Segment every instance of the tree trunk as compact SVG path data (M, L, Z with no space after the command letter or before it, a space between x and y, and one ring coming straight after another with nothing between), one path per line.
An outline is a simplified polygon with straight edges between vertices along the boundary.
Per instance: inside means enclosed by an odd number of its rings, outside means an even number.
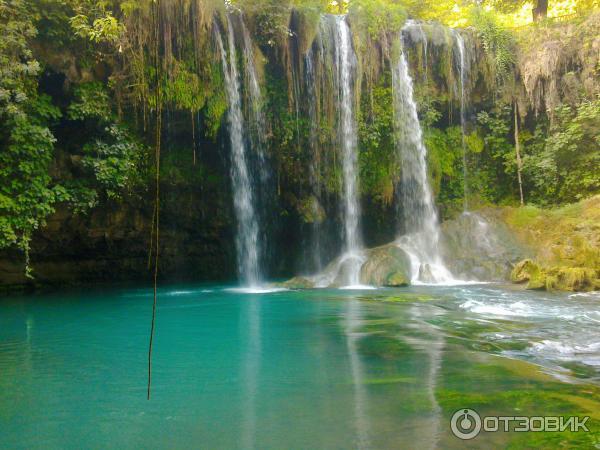
M537 0L536 5L536 7L532 10L533 12L533 20L535 21L542 20L546 18L547 18L548 8L548 0Z
M515 104L514 112L515 128L514 132L515 142L516 158L517 166L517 174L519 187L520 197L520 203L522 207L524 204L524 199L522 181L522 161L520 153L519 127L518 108L516 101Z

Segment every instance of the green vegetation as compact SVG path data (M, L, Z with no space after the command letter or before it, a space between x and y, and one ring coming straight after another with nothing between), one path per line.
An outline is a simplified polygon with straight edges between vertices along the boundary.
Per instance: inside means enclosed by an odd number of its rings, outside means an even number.
M574 202L600 191L600 174L597 169L600 165L600 113L600 97L593 101L584 100L574 108L568 105L561 105L555 109L553 122L549 125L542 123L534 135L527 138L527 151L524 162L524 168L527 178L532 181L531 194L540 204Z
M533 289L586 291L600 289L600 245L598 227L600 220L600 197L596 196L585 201L555 209L545 210L530 206L523 208L506 208L503 212L504 219L521 241L531 246L535 251L535 261L527 260L521 262L514 269L511 277L513 282L526 283L528 288Z
M23 1L0 2L0 33L3 37L0 43L0 140L1 144L0 159L0 248L15 245L24 250L27 260L32 233L44 225L46 217L53 212L54 205L64 194L64 190L52 184L49 171L56 139L48 127L60 117L60 111L52 105L48 96L38 95L37 88L40 65L34 58L29 46L30 40L34 38L36 31L28 5Z
M272 200L274 218L299 227L332 217L342 186L335 106L331 92L332 67L319 67L321 83L311 95L306 89L305 55L313 47L321 13L347 13L357 55L357 109L361 195L375 227L392 229L400 167L393 137L391 64L400 47L395 39L408 18L430 20L421 29L428 43L410 36L405 43L427 148L430 180L443 219L461 212L466 182L470 205L516 205L520 201L517 174L521 173L525 204L554 208L599 194L600 136L600 83L598 79L597 28L600 18L596 0L549 2L547 17L532 15L533 2L471 1L356 0L333 2L326 0L236 0L226 4L217 0L186 1L4 0L0 2L0 217L0 248L20 247L27 254L32 239L56 210L85 215L96 207L136 202L147 207L151 202L148 188L154 175L157 111L161 112L164 167L160 170L165 183L186 191L222 187L228 168L221 149L226 149L226 100L219 53L214 41L215 28L241 27L237 18L227 22L227 11L241 11L252 40L266 121L266 148L277 198ZM463 28L469 61L466 135L460 127L460 93L455 33L434 21ZM310 101L314 102L319 126L310 126ZM227 189L219 189L217 204L229 204ZM516 138L520 141L520 161L515 157ZM237 50L240 67L245 64L243 52Z

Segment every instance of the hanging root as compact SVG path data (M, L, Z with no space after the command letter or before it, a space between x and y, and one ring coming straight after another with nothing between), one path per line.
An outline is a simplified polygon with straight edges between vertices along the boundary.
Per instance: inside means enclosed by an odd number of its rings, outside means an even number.
M156 99L155 162L156 166L155 193L155 211L153 224L154 246L154 267L153 290L153 300L152 317L149 342L148 357L148 370L147 399L150 400L151 390L152 360L152 354L156 315L157 299L158 264L159 258L159 227L160 205L160 161L161 139L161 128L162 116L161 111L160 70L161 64L159 56L159 41L160 27L158 10L159 6L158 0L153 10L153 21L155 33L155 44L154 51L156 74L156 89L155 93Z

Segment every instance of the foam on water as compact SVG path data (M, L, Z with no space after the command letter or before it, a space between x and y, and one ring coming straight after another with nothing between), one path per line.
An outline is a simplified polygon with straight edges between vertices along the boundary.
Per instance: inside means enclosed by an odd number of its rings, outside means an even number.
M264 294L282 292L289 290L285 288L269 287L237 287L235 288L225 288L224 291L233 293L244 294Z
M590 366L600 367L600 342L595 342L588 344L578 344L570 342L550 340L543 340L532 345L529 349L532 353L548 358L564 361L577 361Z
M576 298L580 297L587 298L600 299L600 291L594 291L590 292L578 293L569 295L569 298Z
M516 316L527 317L534 316L535 313L530 306L520 301L509 304L492 304L474 300L468 300L459 306L462 308L479 314L498 316Z
M356 285L353 285L343 286L338 289L345 290L375 290L378 288L377 287L369 285L365 285L360 284Z
M564 380L572 376L571 367L564 367L564 363L582 364L596 369L600 367L600 336L596 330L600 319L600 306L591 295L572 294L568 296L563 294L532 293L528 291L507 291L491 288L465 288L456 291L457 306L461 309L485 318L490 324L505 327L506 321L519 321L522 325L518 327L481 335L500 347L506 347L500 353L506 356L522 358L533 361L551 369L552 374ZM514 349L516 342L521 349Z

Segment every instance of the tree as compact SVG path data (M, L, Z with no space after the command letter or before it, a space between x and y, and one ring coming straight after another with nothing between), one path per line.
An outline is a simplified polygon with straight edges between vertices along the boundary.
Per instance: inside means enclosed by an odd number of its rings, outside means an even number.
M534 7L532 11L533 13L533 17L534 21L538 21L547 18L548 12L548 0L537 0L535 9Z
M0 249L16 245L26 254L26 272L29 276L28 253L32 233L44 225L46 217L54 211L54 204L64 198L65 189L53 184L48 170L53 157L55 139L48 125L60 118L60 111L51 102L48 96L38 94L39 63L34 59L29 43L37 33L28 4L22 0L16 0L11 2L0 2L0 94Z

